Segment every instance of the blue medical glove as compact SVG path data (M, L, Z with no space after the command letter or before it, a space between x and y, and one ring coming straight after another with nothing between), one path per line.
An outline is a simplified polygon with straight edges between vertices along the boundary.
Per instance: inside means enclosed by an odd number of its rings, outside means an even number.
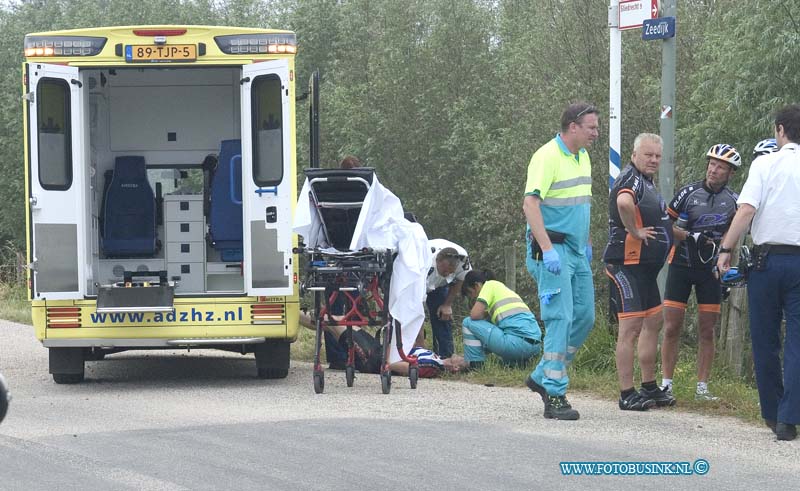
M548 271L555 275L559 275L561 271L561 264L559 254L554 248L547 251L543 251L543 260L544 264Z
M592 246L591 244L587 244L585 251L585 254L587 258L589 263L591 263L593 256L593 251Z

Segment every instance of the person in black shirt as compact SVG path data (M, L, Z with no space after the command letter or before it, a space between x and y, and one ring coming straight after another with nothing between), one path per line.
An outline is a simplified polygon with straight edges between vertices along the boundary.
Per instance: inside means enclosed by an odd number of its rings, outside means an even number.
M675 399L656 385L655 369L659 334L662 324L661 298L656 279L672 245L672 226L664 201L653 182L653 178L660 165L663 144L660 136L644 132L636 137L630 164L625 168L615 182L609 197L609 240L602 258L606 264L606 274L611 278L613 295L619 320L619 330L616 351L616 362L621 392L619 402L620 409L643 411L655 406L674 405ZM637 392L633 385L634 345L638 341L638 358L642 375L642 389Z
M677 193L669 205L668 212L672 218L678 220L673 229L676 244L671 255L669 269L664 298L664 336L662 344L662 389L672 393L672 379L677 359L679 342L688 299L694 286L698 311L698 324L697 385L695 400L712 401L719 399L708 391L707 384L715 351L715 326L720 314L721 294L720 284L713 271L720 241L727 231L736 212L738 195L726 186L728 181L741 165L741 158L736 149L726 144L716 144L707 153L706 179L685 185Z

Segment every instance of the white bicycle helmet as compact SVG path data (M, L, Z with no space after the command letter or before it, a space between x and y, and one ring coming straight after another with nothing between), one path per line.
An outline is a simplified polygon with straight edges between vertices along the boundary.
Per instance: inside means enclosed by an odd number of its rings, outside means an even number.
M754 148L753 153L753 158L766 154L776 152L778 149L777 143L775 138L769 138L758 142Z
M706 155L709 158L715 158L731 165L735 168L739 168L741 165L741 156L735 148L726 144L716 144L710 148Z

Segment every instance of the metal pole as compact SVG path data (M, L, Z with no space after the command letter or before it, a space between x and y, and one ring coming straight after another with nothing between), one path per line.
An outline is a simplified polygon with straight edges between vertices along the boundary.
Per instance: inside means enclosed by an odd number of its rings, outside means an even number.
M662 51L660 132L663 141L662 158L659 173L659 190L665 201L671 200L675 190L675 169L674 160L675 138L675 115L676 51L677 27L676 36L663 40ZM660 17L675 17L677 12L677 0L661 0ZM663 294L666 281L666 265L659 275L658 280L659 288Z
M676 36L663 40L662 51L662 57L660 131L664 144L659 174L659 189L665 200L670 200L674 193L674 159L675 137L675 99L676 67ZM675 17L677 10L677 0L661 0L662 11L661 17Z
M621 102L621 65L622 55L621 32L618 28L619 24L619 0L610 0L608 19L608 26L610 30L610 42L609 46L610 52L609 107L609 190L620 172L621 164L620 152L622 107Z
M608 13L609 41L609 135L609 191L620 172L621 166L620 152L621 148L621 68L622 56L621 33L619 29L619 0L610 0ZM609 288L609 312L611 312L611 292Z

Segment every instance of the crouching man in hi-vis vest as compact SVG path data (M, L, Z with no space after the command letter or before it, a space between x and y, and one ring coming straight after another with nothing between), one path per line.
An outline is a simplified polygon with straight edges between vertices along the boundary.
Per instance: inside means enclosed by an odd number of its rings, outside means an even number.
M485 360L486 353L495 353L507 364L511 365L525 362L540 352L541 331L531 311L518 295L501 282L494 280L493 275L485 271L473 271L467 273L462 285L462 293L475 302L468 317L464 318L462 328L464 347L464 359L470 368L480 368Z

